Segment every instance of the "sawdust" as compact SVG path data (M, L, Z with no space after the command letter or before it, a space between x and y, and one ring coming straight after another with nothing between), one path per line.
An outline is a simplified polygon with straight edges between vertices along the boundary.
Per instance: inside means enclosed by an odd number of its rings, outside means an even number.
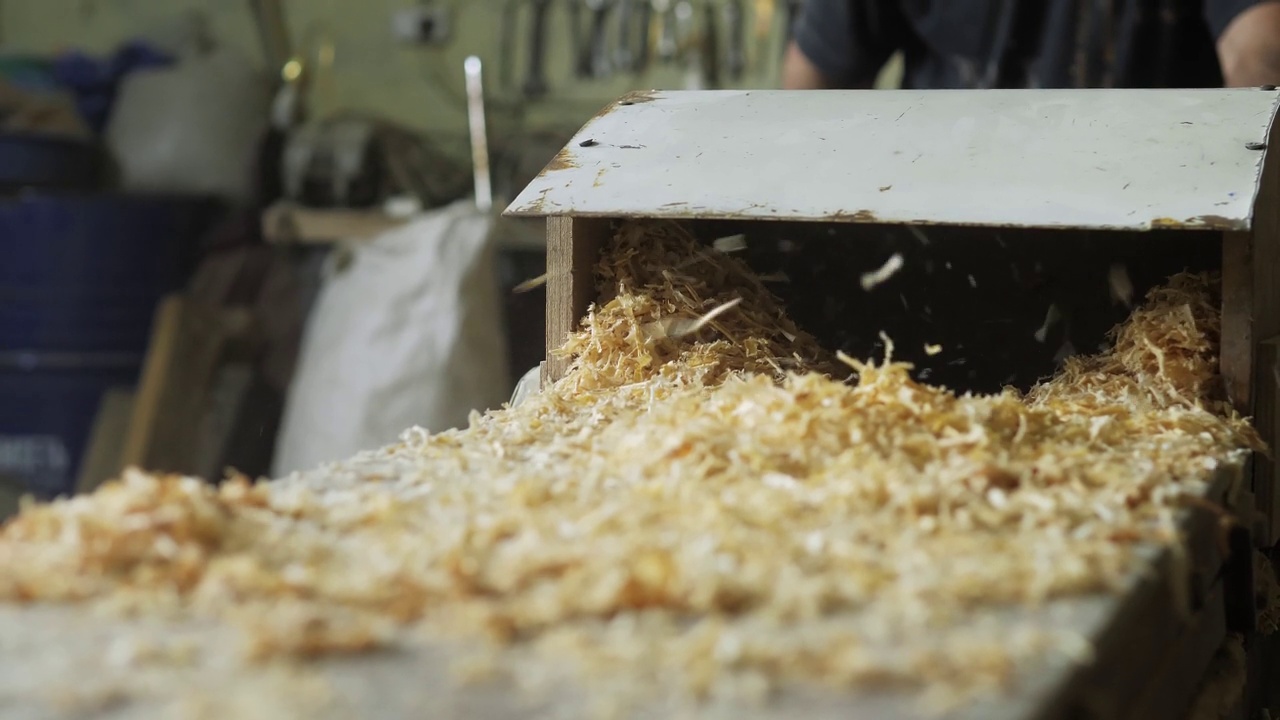
M611 707L647 696L659 682L695 698L723 694L764 700L779 683L805 679L841 686L905 685L937 700L1004 687L1019 664L1052 652L1086 658L1087 642L1054 628L979 622L983 610L1119 588L1141 562L1140 548L1178 542L1175 518L1180 504L1262 444L1248 424L1217 399L1215 279L1182 275L1154 293L1114 335L1115 349L1096 357L1068 359L1061 374L1025 395L962 396L917 382L904 364L834 359L788 319L764 285L739 260L702 245L677 226L624 225L599 266L601 300L562 349L573 361L566 378L512 408L473 416L470 428L436 434L410 429L400 443L263 485L238 478L215 488L192 479L132 472L88 496L27 508L0 533L0 597L15 601L101 600L135 612L172 606L237 622L250 637L247 658L369 651L392 641L388 623L414 627L422 634L488 638L496 665L515 649L543 660L515 668L527 675L572 666ZM690 333L654 332L675 322Z

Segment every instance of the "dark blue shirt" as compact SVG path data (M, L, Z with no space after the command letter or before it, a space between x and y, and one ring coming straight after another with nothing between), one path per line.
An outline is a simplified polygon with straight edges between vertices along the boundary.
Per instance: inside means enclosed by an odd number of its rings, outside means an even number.
M799 48L823 75L845 87L868 86L892 53L901 50L905 59L904 88L924 88L1213 87L1223 83L1214 44L1231 20L1246 8L1265 0L805 0L794 34Z

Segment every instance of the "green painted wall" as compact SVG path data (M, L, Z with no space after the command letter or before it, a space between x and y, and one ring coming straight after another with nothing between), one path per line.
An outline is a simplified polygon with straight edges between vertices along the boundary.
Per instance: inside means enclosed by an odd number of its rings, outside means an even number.
M377 114L421 129L446 134L465 135L462 66L465 56L478 53L485 61L491 125L497 133L517 122L519 97L496 86L502 0L457 0L453 1L453 38L446 47L417 47L397 43L391 36L390 17L395 10L413 5L412 0L283 0L294 45L313 47L312 58L324 45L332 48L332 65L317 72L312 92L313 108L322 114L335 109L352 109ZM0 41L11 50L41 53L72 46L102 52L181 9L197 8L206 13L219 37L262 62L258 36L247 0L0 0ZM551 17L553 51L548 74L554 91L549 97L521 108L528 126L577 126L612 98L631 89L681 88L683 73L675 68L655 68L641 78L629 75L598 81L579 81L570 74L569 25L562 0ZM751 72L743 85L751 87L775 86L781 39L774 34L753 38L748 48ZM522 42L513 49L518 69L525 54ZM766 2L746 2L748 9ZM885 83L893 83L893 72L888 73ZM525 36L522 18L519 40Z

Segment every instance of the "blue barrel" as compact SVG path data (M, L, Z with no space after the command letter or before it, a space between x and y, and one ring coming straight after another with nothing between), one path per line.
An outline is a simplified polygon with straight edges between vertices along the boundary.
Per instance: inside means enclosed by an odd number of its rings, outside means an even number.
M71 492L101 396L108 388L136 385L156 307L162 296L184 288L197 261L200 239L217 215L216 205L201 199L109 195L55 196L30 195L0 202L0 477L21 482L37 497L48 498Z

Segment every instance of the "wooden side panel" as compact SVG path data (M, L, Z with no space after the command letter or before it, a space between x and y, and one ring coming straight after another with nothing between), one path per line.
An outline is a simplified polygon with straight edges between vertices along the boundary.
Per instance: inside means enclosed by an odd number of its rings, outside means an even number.
M1252 266L1253 240L1249 233L1223 233L1222 304L1222 315L1220 357L1220 369L1224 379L1228 396L1238 411L1249 415L1252 407L1253 373L1255 347L1253 322L1254 270Z
M1249 414L1253 417L1258 430L1274 452L1280 452L1280 392L1277 387L1280 357L1277 353L1277 345L1280 341L1280 123L1273 123L1270 131L1268 156L1255 204L1250 262L1252 275L1252 338L1254 345L1252 376L1253 396ZM1276 486L1275 462L1265 457L1256 457L1254 464L1253 486L1260 510L1269 517L1272 532L1269 541L1274 542L1280 535L1280 490Z
M546 338L547 360L543 367L543 386L562 378L568 368L568 360L554 354L563 344L568 334L577 329L580 321L596 297L597 290L593 274L600 248L608 236L610 224L607 220L567 217L550 217L547 221L547 334Z
M1254 302L1254 338L1257 343L1280 335L1280 122L1276 122L1271 128L1268 160L1264 167L1259 192L1256 199L1253 223L1253 255L1252 259Z
M1280 379L1277 375L1277 365L1280 361L1280 338L1273 338L1259 344L1257 356L1258 373L1256 378L1253 420L1264 440L1273 450L1280 447L1280 427L1277 423L1277 415L1280 410ZM1267 537L1259 538L1267 548L1280 540L1280 493L1276 487L1275 459L1258 453L1253 460L1253 489L1257 509L1269 519Z

